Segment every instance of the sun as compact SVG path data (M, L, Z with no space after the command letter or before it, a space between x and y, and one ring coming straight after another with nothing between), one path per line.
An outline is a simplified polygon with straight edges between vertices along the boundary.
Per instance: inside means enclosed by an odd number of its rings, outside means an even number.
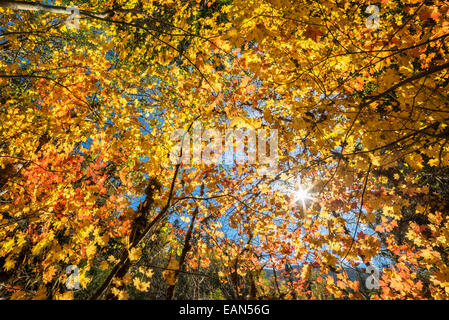
M302 187L299 187L295 192L294 196L296 201L304 201L308 199L310 199L310 195L307 189L303 189Z
M306 211L306 202L307 200L311 200L313 199L308 189L303 188L301 185L299 185L294 192L294 198L296 202L301 202L303 210Z

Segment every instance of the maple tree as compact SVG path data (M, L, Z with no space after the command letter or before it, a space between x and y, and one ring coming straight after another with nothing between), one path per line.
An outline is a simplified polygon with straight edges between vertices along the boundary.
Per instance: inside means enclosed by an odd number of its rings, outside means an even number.
M0 294L10 299L128 299L136 296L146 298L314 299L335 298L364 299L449 299L449 195L446 187L449 176L449 121L448 69L449 5L443 1L383 0L376 4L368 1L228 0L147 0L59 1L50 4L0 0ZM229 127L277 130L278 162L274 168L262 163L171 163L172 132L180 128L192 134L197 125L224 133ZM378 289L367 289L364 279L350 276L350 269L363 274L369 264L381 269ZM380 7L378 28L368 28L366 8L372 4ZM77 266L79 290L68 290L68 266ZM68 28L69 5L79 8L79 28ZM192 147L207 146L207 141L192 141ZM301 200L294 196L301 189Z

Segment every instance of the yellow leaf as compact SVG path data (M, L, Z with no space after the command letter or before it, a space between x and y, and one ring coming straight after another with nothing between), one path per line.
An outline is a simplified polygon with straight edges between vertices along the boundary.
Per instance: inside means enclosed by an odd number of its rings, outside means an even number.
M143 274L147 277L150 278L152 277L154 273L152 269L149 268L147 269L143 267L139 267L139 272Z
M140 280L139 278L135 278L133 281L133 283L137 290L143 292L147 292L150 285L150 282L145 282Z
M34 300L43 300L47 298L47 290L45 286L40 286L38 290L37 290L33 299Z
M439 159L432 159L428 161L428 164L431 166L437 166L439 163Z
M24 291L18 290L20 291L17 291L12 295L10 299L13 300L26 300L26 293Z
M44 284L45 284L52 281L52 279L56 273L57 269L53 266L49 266L51 267L47 268L43 275L43 280Z
M180 218L183 222L187 223L190 222L190 217L185 216L181 216Z
M108 263L106 261L102 261L104 262L101 262L100 266L99 266L103 271L108 269L109 267Z
M54 295L54 299L57 300L73 300L73 291L66 291L65 293L61 294L57 293Z
M117 289L118 288L112 288L112 290L111 290L114 295L118 297L119 300L127 300L129 299L129 295L126 291Z
M130 274L128 272L122 279L122 280L125 286L126 285L127 285L131 283L132 282L132 278Z
M136 261L140 259L142 253L142 249L140 248L132 248L129 253L129 259L132 261Z

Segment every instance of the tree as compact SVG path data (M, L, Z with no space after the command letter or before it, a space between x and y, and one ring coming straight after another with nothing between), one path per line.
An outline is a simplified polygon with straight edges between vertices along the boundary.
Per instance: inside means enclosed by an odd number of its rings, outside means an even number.
M449 290L447 248L449 238L447 208L448 122L448 6L442 1L382 0L378 17L369 2L349 1L234 0L230 1L139 0L75 1L79 11L79 29L67 28L68 1L56 1L50 5L18 1L0 1L1 36L0 43L0 260L1 295L14 299L73 299L73 291L67 290L67 265L79 268L80 290L74 298L123 299L138 296L165 298L185 297L176 287L197 288L218 285L222 298L315 298L386 299L409 298L447 299ZM278 163L270 167L261 163L171 163L169 153L176 144L171 135L178 128L194 139L200 127L224 133L229 129L277 129ZM351 268L363 273L370 262L383 269L379 290L370 290L347 273ZM192 141L192 151L184 145L180 152L195 158L195 150L209 146L203 135L203 141ZM206 289L186 297L211 296ZM295 197L295 187L302 194Z

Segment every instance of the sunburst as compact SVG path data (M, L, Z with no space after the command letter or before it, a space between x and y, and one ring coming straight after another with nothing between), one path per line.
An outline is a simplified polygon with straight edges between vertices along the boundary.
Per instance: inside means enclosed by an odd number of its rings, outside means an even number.
M312 188L304 188L300 183L297 188L294 191L294 196L295 202L300 202L302 205L302 207L305 215L306 209L306 201L311 200L313 200L313 198L310 192L310 189Z

